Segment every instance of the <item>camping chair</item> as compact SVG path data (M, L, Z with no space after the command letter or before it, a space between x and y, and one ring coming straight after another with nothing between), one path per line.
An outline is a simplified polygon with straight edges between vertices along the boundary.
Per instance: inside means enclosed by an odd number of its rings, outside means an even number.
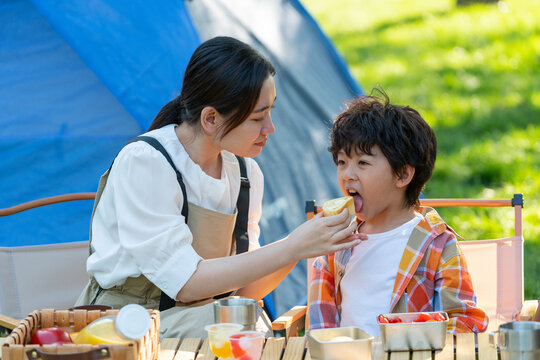
M22 318L32 311L38 309L46 308L67 309L73 305L88 281L88 276L85 265L88 254L88 240L68 243L12 247L0 247L0 289L0 313L7 317L0 317L0 326L6 329L12 329L13 318ZM38 207L70 201L91 200L95 199L95 193L73 193L35 200L8 208L0 209L0 217L11 215ZM36 264L40 264L39 271L36 271ZM29 264L34 264L30 268Z
M3 275L0 279L1 287L4 291L0 299L0 337L8 330L12 330L18 325L19 321L10 316L3 315L2 313L8 313L13 316L22 317L34 310L44 308L66 309L72 307L88 280L85 263L88 256L88 241L54 245L25 246L18 248L6 248L0 247L0 270ZM95 200L96 193L90 192L88 193L72 193L44 198L24 203L8 208L0 209L0 217L11 215L38 207L71 201L86 200ZM47 266L42 267L38 273L34 272L25 276L26 265L39 257L42 261L46 258ZM70 269L68 273L62 272L62 280L57 282L59 267ZM12 264L9 271L1 264ZM259 299L258 304L263 308L264 302ZM61 264L57 263L61 257Z
M515 194L512 199L496 200L474 199L420 199L421 206L442 207L514 207L514 236L494 239L460 241L460 247L466 258L468 267L472 277L478 305L486 310L490 318L489 331L497 330L499 324L510 321L518 320L524 301L522 216L523 194ZM272 324L273 330L282 336L298 336L306 326L306 306L296 306L276 319ZM306 208L307 220L311 219L321 208L316 206L314 201L306 201ZM308 285L310 281L310 270L313 259L308 259Z

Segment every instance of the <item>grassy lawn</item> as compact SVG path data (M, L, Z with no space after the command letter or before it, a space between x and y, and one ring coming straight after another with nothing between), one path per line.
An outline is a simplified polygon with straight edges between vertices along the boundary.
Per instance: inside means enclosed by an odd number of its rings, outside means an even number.
M425 189L425 197L511 198L514 193L523 193L525 198L523 225L525 241L525 299L540 299L540 36L540 1L521 0L457 7L455 1L385 0L302 0L304 4L336 46L348 63L353 75L367 93L379 86L387 92L392 102L417 108L433 128L438 136L439 150L435 173ZM497 237L511 234L513 227L513 209L444 209L439 212L465 239Z

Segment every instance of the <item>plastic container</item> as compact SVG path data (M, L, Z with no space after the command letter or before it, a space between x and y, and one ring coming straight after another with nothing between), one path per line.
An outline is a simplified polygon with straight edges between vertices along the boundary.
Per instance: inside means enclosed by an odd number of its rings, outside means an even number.
M242 324L232 323L218 323L205 326L205 330L207 331L211 352L217 357L221 359L233 359L232 351L229 336L242 330L243 326Z
M148 310L141 306L136 304L130 304L121 308L116 316L107 316L97 319L89 324L76 335L73 340L76 345L89 344L93 345L102 344L114 344L125 345L146 335L150 329L151 318Z
M265 338L263 333L255 331L243 331L229 336L230 343L233 356L235 360L259 360L261 357Z

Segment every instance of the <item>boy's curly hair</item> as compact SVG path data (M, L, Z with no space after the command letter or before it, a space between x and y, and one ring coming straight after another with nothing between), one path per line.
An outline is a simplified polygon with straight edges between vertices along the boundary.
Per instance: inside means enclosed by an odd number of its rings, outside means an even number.
M347 103L347 109L339 115L335 121L330 135L331 143L329 149L336 164L339 151L343 150L348 157L355 150L372 156L371 150L374 145L378 145L389 163L395 175L399 176L406 165L414 166L415 172L413 178L406 189L405 207L418 207L420 194L433 173L437 150L436 136L431 128L416 110L408 106L392 105L384 91L378 90L383 97L370 96L361 96Z

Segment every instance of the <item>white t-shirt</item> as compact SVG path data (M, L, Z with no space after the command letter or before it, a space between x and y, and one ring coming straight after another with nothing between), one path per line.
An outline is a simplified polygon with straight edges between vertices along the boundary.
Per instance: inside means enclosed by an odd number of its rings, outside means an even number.
M345 268L343 277L340 283L342 298L341 327L352 326L358 327L372 335L379 336L380 332L377 322L377 315L389 312L391 298L395 280L400 261L409 238L414 228L422 218L418 213L415 218L400 226L387 232L375 234L369 234L367 239L352 249L352 254Z
M142 274L173 299L195 271L201 258L192 247L192 235L182 215L183 195L173 169L162 154L143 140L125 146L116 157L105 188L95 212L92 227L92 253L87 262L87 270L104 289L123 284L127 277L136 277ZM216 179L206 174L189 156L178 139L174 130L174 124L144 134L159 139L183 177L189 203L227 214L234 214L240 186L240 173L238 161L231 152L221 151L223 162L221 179ZM255 160L246 158L246 167L251 186L250 193L248 230L250 250L259 247L259 222L261 215L264 179L261 171Z

